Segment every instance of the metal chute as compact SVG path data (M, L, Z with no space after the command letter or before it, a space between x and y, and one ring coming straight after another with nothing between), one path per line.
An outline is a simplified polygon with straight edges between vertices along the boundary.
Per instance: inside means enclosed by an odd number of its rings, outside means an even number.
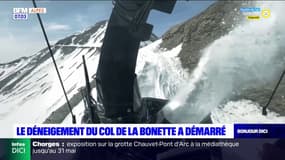
M152 25L147 23L147 19L149 14L152 9L156 9L164 12L171 13L177 0L174 0L165 2L153 0L144 1L140 0L116 0L114 3L114 8L109 21L103 42L97 73L97 81L100 81L97 85L97 91L99 96L99 101L103 104L105 111L105 116L119 123L136 123L136 114L134 110L135 99L134 88L135 90L136 77L135 72L138 50L139 50L140 42L149 39L151 35L153 27Z

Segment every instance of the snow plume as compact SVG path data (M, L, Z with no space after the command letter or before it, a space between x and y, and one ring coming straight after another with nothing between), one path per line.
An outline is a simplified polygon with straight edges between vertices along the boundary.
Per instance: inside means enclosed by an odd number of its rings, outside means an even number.
M136 72L138 76L138 82L140 89L141 95L144 97L148 97L165 98L167 99L174 96L177 91L177 86L179 86L180 82L188 79L188 75L181 66L180 60L177 55L181 52L182 44L181 44L171 50L167 50L160 47L162 40L160 39L155 42L139 50L138 58L137 61Z
M224 103L236 94L244 89L249 89L253 87L259 87L269 83L275 82L284 67L285 55L284 51L285 49L285 19L283 19L285 2L265 2L262 4L256 4L262 8L269 8L271 11L271 17L266 19L262 18L259 20L248 20L242 23L226 35L218 39L205 49L198 65L192 73L190 79L177 93L175 97L171 100L169 104L164 107L163 112L169 121L175 123L187 122L198 123L216 107Z

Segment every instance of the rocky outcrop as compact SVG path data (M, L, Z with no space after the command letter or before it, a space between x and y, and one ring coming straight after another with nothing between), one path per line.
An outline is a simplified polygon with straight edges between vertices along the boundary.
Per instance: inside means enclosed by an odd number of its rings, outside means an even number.
M236 24L240 22L243 17L238 9L242 6L249 6L252 2L230 1L220 1L213 4L207 9L200 14L181 24L176 25L163 35L163 42L160 47L170 49L183 42L182 50L179 55L181 61L184 68L189 68L191 72L191 70L196 67L196 65L201 55L201 50L211 43L215 40L226 34L234 28Z
M230 32L237 24L241 22L244 17L240 12L240 7L253 6L253 2L237 1L218 1L210 6L210 7L198 15L187 21L177 25L173 27L162 36L163 40L161 47L164 48L171 49L179 44L183 43L182 49L179 55L182 65L185 68L191 73L198 63L202 54L202 50L214 41L224 35ZM258 88L254 88L245 90L237 96L232 99L248 99L257 102L262 106L266 104L271 94L273 89L277 82L277 80ZM285 115L285 78L281 84L269 108L274 111L282 115Z

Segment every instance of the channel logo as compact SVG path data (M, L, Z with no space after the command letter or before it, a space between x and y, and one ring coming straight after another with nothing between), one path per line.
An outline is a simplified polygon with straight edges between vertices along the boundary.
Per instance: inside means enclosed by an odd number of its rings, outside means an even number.
M28 19L28 15L31 14L45 14L47 13L47 9L45 8L13 8L13 20L26 20Z
M27 20L28 18L28 8L13 8L13 20Z
M21 143L17 142L11 142L11 147L12 145L11 149L11 153L14 154L25 154L26 153L25 144L26 143L23 143L19 142Z
M261 16L264 18L269 18L271 16L271 12L270 9L263 9L261 12Z
M248 20L260 20L258 19L264 18L265 19L270 18L271 14L271 13L270 9L264 9L257 7L242 7L244 8L240 8L240 12L242 12L242 14L246 16Z

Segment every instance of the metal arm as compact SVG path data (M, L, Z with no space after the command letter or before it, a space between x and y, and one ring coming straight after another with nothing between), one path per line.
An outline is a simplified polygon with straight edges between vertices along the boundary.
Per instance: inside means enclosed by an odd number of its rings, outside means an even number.
M85 94L83 94L84 96L84 100L86 103L86 107L89 112L90 117L91 121L91 123L100 123L100 120L97 114L96 112L95 114L96 108L96 103L91 94L91 87L89 81L89 77L86 63L84 55L82 57L84 70L85 80Z
M141 41L149 39L152 32L153 26L147 23L146 22L151 9L156 9L170 14L177 0L116 0L114 4L115 5L110 18L103 42L97 73L97 81L98 101L103 104L105 111L105 116L113 119L120 118L125 123L129 123L134 122L133 116L133 104L134 102L133 97L135 73L136 61L140 43Z

